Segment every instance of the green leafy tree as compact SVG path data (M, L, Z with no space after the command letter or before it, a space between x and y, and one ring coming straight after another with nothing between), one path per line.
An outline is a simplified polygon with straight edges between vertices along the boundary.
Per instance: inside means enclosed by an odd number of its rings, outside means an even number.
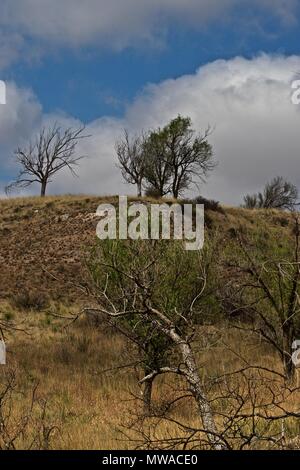
M147 162L145 176L150 188L159 191L161 196L170 193L177 199L193 182L205 181L210 171L212 171L216 164L213 160L213 153L212 148L207 139L210 134L210 129L207 129L203 135L197 135L193 129L191 119L187 117L183 117L179 115L163 128L151 132L145 144L145 153L147 157L146 162Z
M142 193L143 186L146 190L146 194L154 194L158 197L162 197L168 194L172 194L174 198L177 198L194 183L204 182L216 164L213 159L213 150L207 139L211 131L209 127L203 135L197 134L192 128L191 118L179 116L171 121L164 127L156 129L132 138L125 132L124 137L116 142L116 150L118 158L118 165L122 172L122 176L127 183L137 185L139 197Z

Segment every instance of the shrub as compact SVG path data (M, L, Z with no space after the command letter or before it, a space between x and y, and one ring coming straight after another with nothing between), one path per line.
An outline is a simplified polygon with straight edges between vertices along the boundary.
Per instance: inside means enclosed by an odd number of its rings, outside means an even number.
M214 200L209 200L201 196L197 196L193 201L193 203L198 204L204 204L205 208L205 210L210 210L215 212L219 212L223 214L224 212L223 208L221 207L219 202Z
M147 188L145 192L145 196L150 197L155 199L159 199L161 198L161 194L159 190L155 188L150 187L148 188Z
M209 200L201 196L197 196L196 198L192 199L184 199L179 202L182 204L203 204L205 208L205 210L208 210L221 213L223 214L225 213L223 208L221 207L219 202L214 200Z
M13 299L14 306L19 309L40 311L43 310L49 306L49 298L44 292L29 290L23 290L14 296Z

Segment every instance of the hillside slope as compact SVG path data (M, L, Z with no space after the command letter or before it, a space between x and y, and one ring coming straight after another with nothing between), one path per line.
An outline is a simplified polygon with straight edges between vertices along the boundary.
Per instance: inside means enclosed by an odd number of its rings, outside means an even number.
M139 404L132 397L140 397L141 389L136 378L144 373L135 366L141 363L140 355L132 343L106 324L83 316L75 322L68 320L79 311L78 304L86 302L83 291L75 285L85 283L87 274L84 267L87 254L96 240L95 229L97 222L95 212L100 202L117 202L117 198L101 198L82 196L55 197L0 200L0 323L9 326L5 339L7 347L7 368L0 367L0 389L10 370L15 374L17 382L16 394L6 403L8 416L13 415L11 432L15 435L15 423L22 423L32 404L32 388L38 383L38 400L34 405L34 413L26 428L14 443L16 449L38 448L57 449L131 449L136 447L136 442L125 439L124 428L134 417ZM227 322L219 324L199 326L197 357L203 380L210 377L223 376L224 371L237 371L244 365L244 361L281 371L280 359L267 346L251 334L228 328ZM293 232L292 215L273 211L252 211L236 208L223 208L216 211L205 211L208 230L217 229L220 253L226 254L234 240L235 227L253 236L251 243L276 254L276 246L285 245ZM199 427L196 408L190 400L185 400L174 410L176 420L182 420L194 429ZM158 411L173 395L178 378L166 383L158 378L153 397ZM181 435L182 429L174 424L161 422L155 427L160 438ZM288 427L292 439L299 434L299 427L293 422ZM289 405L296 411L299 407L299 399L297 395ZM42 434L41 441L31 445L38 428ZM47 413L40 418L40 403L47 404ZM255 381L255 396L265 397L265 389L259 392ZM54 429L50 436L46 442L44 429ZM49 306L42 305L44 299L50 300ZM136 434L131 430L129 436L136 439ZM228 276L224 267L224 277Z
M82 196L60 196L62 197L31 198L21 198L4 200L0 200L0 261L1 265L0 274L0 300L14 299L20 292L32 292L47 296L52 300L62 300L66 302L73 302L82 298L83 292L75 286L84 283L86 274L84 264L87 252L95 242L96 238L95 231L97 220L95 213L99 204L103 202L110 202L117 203L117 197L106 198ZM206 219L210 228L214 227L225 237L229 237L233 229L239 227L246 228L258 234L259 238L267 242L270 238L278 244L293 232L291 215L276 211L253 211L237 208L225 208L220 212L206 211Z

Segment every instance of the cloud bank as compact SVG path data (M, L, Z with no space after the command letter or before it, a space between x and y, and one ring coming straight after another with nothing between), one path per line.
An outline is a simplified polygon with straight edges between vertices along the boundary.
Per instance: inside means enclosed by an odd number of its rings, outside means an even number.
M297 0L124 0L88 0L84 1L80 0L1 0L0 29L0 68L9 65L21 50L24 54L24 48L29 41L32 47L45 48L70 47L93 46L97 48L107 48L121 50L127 47L135 47L145 43L154 45L161 44L170 26L176 24L182 27L200 29L213 20L221 21L230 19L234 21L236 9L238 9L238 23L250 15L252 26L254 18L257 22L263 22L266 17L279 18L281 22L287 25L297 22L298 10Z
M135 189L123 184L116 166L114 143L124 127L133 132L165 124L179 113L192 118L195 129L204 130L209 123L216 128L210 139L219 164L206 185L201 187L202 194L219 200L227 204L240 204L244 194L261 188L267 180L277 175L281 175L300 187L299 156L300 107L291 103L291 82L296 72L300 70L300 56L289 57L262 55L251 60L239 57L229 60L219 60L199 68L195 74L165 81L145 88L128 108L123 119L103 118L88 124L87 132L92 135L91 139L82 141L77 151L90 157L83 161L79 171L79 178L74 180L69 174L61 174L49 188L51 193L66 193L70 192L99 194L126 193ZM6 142L6 149L11 148L17 139L30 133L30 128L35 129L38 122L60 120L74 124L73 118L66 116L44 116L37 101L30 92L17 89L13 84L9 88L12 98L9 115L3 114L0 107L0 140ZM7 154L2 154L2 168L7 165Z

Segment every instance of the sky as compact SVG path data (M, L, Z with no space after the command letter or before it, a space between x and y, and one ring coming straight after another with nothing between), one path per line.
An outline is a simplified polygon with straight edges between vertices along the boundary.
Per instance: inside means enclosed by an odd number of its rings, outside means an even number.
M231 205L241 205L244 193L259 191L268 180L280 174L300 188L299 155L300 106L292 103L292 83L300 73L299 35L300 31L300 2L294 0L109 0L1 0L0 21L0 79L6 82L7 104L0 104L0 195L4 197L4 188L18 172L13 149L27 144L43 126L57 122L64 126L86 125L90 138L80 142L78 153L89 156L81 162L77 179L67 172L59 173L48 188L51 194L81 193L102 195L135 193L135 188L124 184L116 166L115 143L125 127L132 133L164 125L179 114L192 117L194 130L202 133L209 124L214 130L210 138L218 165L206 183L192 192ZM27 194L38 194L38 188L30 187Z

